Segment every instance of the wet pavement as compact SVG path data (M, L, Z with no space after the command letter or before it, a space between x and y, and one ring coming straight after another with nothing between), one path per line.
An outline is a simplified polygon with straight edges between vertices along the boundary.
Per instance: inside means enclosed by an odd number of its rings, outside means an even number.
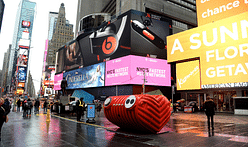
M215 136L208 137L207 128L206 117L204 113L183 113L181 112L172 114L171 119L159 133L155 134L149 134L126 130L121 129L110 122L104 117L103 110L95 119L96 123L92 124L86 123L87 119L84 115L82 122L76 122L76 115L69 114L60 114L52 113L49 125L49 130L47 130L46 115L42 112L38 115L32 114L32 116L28 118L23 118L21 112L11 112L9 115L9 122L3 125L1 146L8 147L24 147L28 146L37 147L74 147L78 146L87 147L116 147L114 146L123 147L156 147L173 146L177 147L182 146L213 146L217 147L226 146L226 147L239 146L248 147L248 116L237 116L232 114L218 113L214 116L215 126Z

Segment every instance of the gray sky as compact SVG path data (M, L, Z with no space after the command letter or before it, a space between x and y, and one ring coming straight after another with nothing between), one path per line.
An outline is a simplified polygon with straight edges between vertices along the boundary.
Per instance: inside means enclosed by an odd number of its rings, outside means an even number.
M70 23L74 25L73 30L75 30L77 6L77 0L29 0L35 2L36 2L36 17L34 21L33 32L32 37L31 48L29 64L29 69L33 77L35 88L37 93L40 87L40 81L42 74L42 69L44 54L45 45L45 41L48 35L48 15L50 11L54 12L58 12L60 6L63 2L65 6L66 15L66 19L70 21ZM4 0L5 6L4 14L3 18L1 31L0 36L0 42L1 46L0 53L0 69L2 69L4 54L7 50L10 44L12 44L13 31L15 22L16 13L20 0Z

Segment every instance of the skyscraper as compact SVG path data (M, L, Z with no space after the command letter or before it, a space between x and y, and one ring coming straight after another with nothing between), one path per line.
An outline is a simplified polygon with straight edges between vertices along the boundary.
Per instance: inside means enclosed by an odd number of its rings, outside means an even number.
M8 71L7 84L9 88L10 86L9 92L15 89L16 91L16 82L20 82L25 83L26 81L28 66L28 61L25 66L21 65L17 65L17 60L21 61L28 60L30 45L31 40L32 36L33 24L35 16L35 12L36 4L35 2L31 2L28 0L21 0L19 4L16 16L12 43L12 47L10 51L9 63L8 67L9 67ZM22 90L23 93L25 84L21 84L23 85L21 92ZM21 82L18 78L18 75L20 79L20 76L22 77ZM19 55L24 55L25 53L25 57ZM20 75L20 71L20 70L22 71Z

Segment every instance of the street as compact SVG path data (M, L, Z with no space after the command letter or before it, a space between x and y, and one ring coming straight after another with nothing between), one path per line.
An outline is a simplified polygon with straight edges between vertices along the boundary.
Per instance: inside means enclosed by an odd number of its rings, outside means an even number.
M87 118L84 116L81 123L76 121L76 115L68 114L59 114L51 113L51 120L47 131L46 115L41 110L39 115L32 114L32 116L28 118L23 118L21 112L10 112L9 117L9 122L4 124L2 130L2 139L1 146L6 147L24 147L28 146L37 147L52 147L56 146L61 147L74 147L79 146L92 147L96 146L105 147L125 146L129 147L133 146L140 147L153 147L176 146L174 147L183 146L216 146L214 147L229 146L248 146L248 116L238 116L231 114L221 113L217 113L214 118L215 122L215 136L208 137L207 130L207 120L205 114L201 112L190 114L192 113L186 113L180 112L172 114L170 121L166 125L158 134L148 134L127 130L123 130L109 122L105 117L103 111L101 111L100 116L95 118L96 124L90 124L86 123Z

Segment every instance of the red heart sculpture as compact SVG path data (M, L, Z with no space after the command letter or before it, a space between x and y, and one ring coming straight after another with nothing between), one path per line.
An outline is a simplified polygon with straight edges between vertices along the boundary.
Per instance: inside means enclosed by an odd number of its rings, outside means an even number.
M170 118L171 112L170 107L170 103L166 97L161 95L150 95L147 94L143 95L135 95L117 96L113 96L106 99L104 103L104 112L107 119L114 124L120 127L121 128L126 128L139 130L149 132L155 133L160 131L169 120Z

